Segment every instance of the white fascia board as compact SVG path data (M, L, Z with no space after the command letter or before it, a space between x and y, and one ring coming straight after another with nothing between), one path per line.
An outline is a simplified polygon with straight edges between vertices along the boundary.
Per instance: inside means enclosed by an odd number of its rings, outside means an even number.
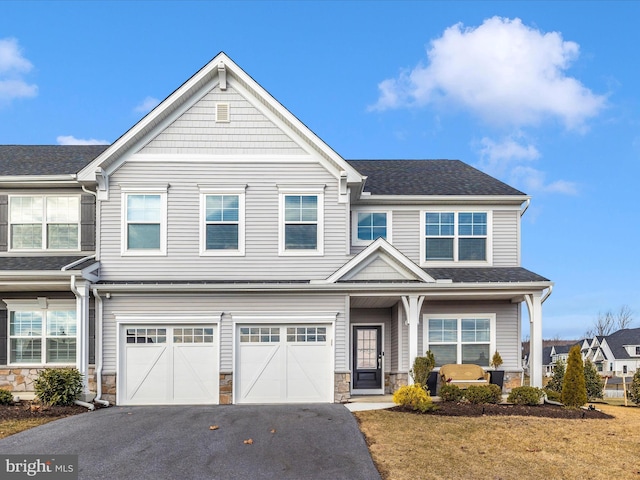
M76 174L66 174L62 175L31 175L9 176L0 176L0 187L7 188L15 188L26 187L30 188L37 187L47 187L45 188L59 187L78 186L78 183Z
M354 206L359 205L382 204L415 205L493 205L497 207L510 206L520 207L525 202L531 198L530 196L512 196L506 195L502 196L496 195L492 196L470 195L451 196L421 195L368 195L364 192L354 203Z

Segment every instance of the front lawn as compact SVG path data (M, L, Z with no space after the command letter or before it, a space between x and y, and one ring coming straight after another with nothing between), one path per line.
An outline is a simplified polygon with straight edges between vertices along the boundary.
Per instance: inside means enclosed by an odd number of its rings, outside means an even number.
M637 457L640 446L640 408L611 406L599 404L598 408L616 418L609 419L558 419L516 416L453 417L417 414L386 410L355 412L377 468L385 480L444 479L583 479L640 478L640 462Z

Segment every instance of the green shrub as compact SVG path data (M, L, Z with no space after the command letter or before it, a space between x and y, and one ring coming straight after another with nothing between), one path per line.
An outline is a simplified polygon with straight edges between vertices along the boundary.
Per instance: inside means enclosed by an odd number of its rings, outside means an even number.
M439 394L442 401L447 402L456 401L454 402L460 401L463 397L463 391L456 385L448 383L444 383L441 387Z
M427 385L427 381L430 373L435 366L435 360L434 355L431 351L427 351L424 356L420 356L415 358L412 369L410 370L410 374L413 379L414 383L423 385Z
M535 387L527 386L521 386L513 389L509 394L507 400L509 403L513 403L517 405L538 405L544 394L543 390Z
M587 402L587 395L583 363L581 355L580 346L576 345L570 349L561 395L562 402L565 406L575 408L582 406Z
M421 384L415 383L417 384L402 386L393 394L393 402L405 408L424 413L435 408L429 393L425 390Z
M502 390L498 385L491 384L487 385L473 385L467 388L463 395L465 399L474 404L481 404L485 403L492 404L496 404L500 402L502 398Z
M36 394L42 403L46 405L72 405L82 392L82 376L78 370L74 368L61 368L51 369L47 368L40 373L34 384Z
M552 401L561 402L561 394L556 391L546 388L545 387L544 392L547 396L548 399Z
M13 403L13 394L8 390L4 389L0 389L0 405L9 405Z
M555 365L553 375L547 385L546 389L556 392L559 394L562 392L562 387L566 368L565 364L563 360L558 360Z
M585 383L588 399L591 400L599 399L603 398L604 380L598 373L594 364L590 360L584 361L584 369Z
M628 392L630 400L636 404L640 406L640 367L635 373L633 377L632 383L630 385Z

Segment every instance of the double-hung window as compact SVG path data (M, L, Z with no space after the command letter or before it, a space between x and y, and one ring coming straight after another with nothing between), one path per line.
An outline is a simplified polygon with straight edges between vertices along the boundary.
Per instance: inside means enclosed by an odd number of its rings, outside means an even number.
M323 188L311 189L303 191L293 191L287 188L280 188L280 232L279 251L281 255L323 255L323 205L324 199Z
M492 353L495 349L495 314L483 314L482 315L454 316L449 315L426 317L423 330L423 338L425 349L433 351L437 367L447 364L475 364L488 367Z
M207 188L201 187L201 255L244 255L245 250L244 241L245 234L244 229L244 211L245 197L244 188Z
M167 186L155 188L147 188L140 190L123 187L122 199L123 213L122 242L122 255L166 255L166 246L167 212L166 208L167 198Z
M9 204L10 244L11 250L79 250L80 196L65 196L49 195L47 196L10 196Z
M352 218L353 229L352 230L352 245L367 245L378 238L383 238L390 242L392 241L391 234L391 212L374 210L368 211L363 211L359 210L354 212Z
M76 360L77 329L76 310L72 305L50 305L44 308L36 305L25 305L16 307L7 301L9 308L9 364L75 364Z
M424 239L421 247L423 262L444 262L486 263L490 261L489 234L490 213L473 211L469 212L442 211L434 212L428 211L423 213L423 224Z

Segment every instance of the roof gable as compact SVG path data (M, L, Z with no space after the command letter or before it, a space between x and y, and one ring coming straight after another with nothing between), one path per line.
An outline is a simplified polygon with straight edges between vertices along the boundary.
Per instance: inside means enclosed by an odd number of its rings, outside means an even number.
M411 281L432 283L436 281L383 238L379 238L326 279L325 283L333 283L343 281L370 281L374 280L391 282L398 281L406 282Z
M342 176L344 171L348 182L360 182L362 178L360 174L276 100L228 57L224 53L220 53L115 142L105 151L79 173L79 180L89 182L100 181L100 176L104 173L108 174L119 167L127 154L139 152L162 133L167 131L182 115L195 113L191 109L210 94L215 95L216 90L234 88L233 92L238 92L272 122L277 124L290 138L297 137L299 146L304 146L304 150L316 152L322 163L337 177Z

